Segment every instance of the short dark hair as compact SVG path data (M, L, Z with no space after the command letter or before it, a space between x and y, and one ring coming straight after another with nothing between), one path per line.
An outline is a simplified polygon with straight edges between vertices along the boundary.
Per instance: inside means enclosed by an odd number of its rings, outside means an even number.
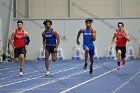
M93 23L93 20L89 18L88 17L85 21L86 24L88 22Z
M124 26L124 23L122 22L118 22L118 26L119 28L119 24L123 24L121 25Z
M22 20L18 20L17 23L18 25L18 23L22 23L23 26L23 21Z
M43 23L45 26L48 21L52 26L52 21L48 19L46 19L46 21L45 19Z

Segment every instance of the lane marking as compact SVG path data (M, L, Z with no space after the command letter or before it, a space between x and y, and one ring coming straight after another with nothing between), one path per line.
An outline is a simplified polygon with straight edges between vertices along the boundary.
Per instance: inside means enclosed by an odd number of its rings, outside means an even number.
M14 72L15 71L16 72L15 74L13 74L12 75L10 74L10 76L5 76L0 78L1 80L8 79L8 78L11 78L16 76L20 76L16 74L17 73L16 71L19 71L19 70L15 70L14 71L13 70L8 72ZM57 68L57 67L63 66L63 65L60 65L59 66L57 65L57 66L53 66L50 69ZM24 70L28 70L33 68L26 68ZM38 70L38 72L45 69L40 69L40 70ZM25 73L24 75L29 74L29 73ZM78 65L82 65L82 64L78 64ZM37 71L34 71L34 72L37 72ZM33 72L30 72L30 73L33 73ZM39 68L41 68L41 66ZM44 66L42 66L43 68ZM74 65L77 66L77 65ZM2 73L1 73L2 74ZM4 73L5 74L5 73Z
M4 87L15 84L27 81L36 79L44 76L44 75L44 74L37 77L31 78L27 78L27 79L14 82L6 84L0 86L0 88ZM59 73L68 71L79 67L80 66L76 66L76 67L66 69L52 73L53 74L58 74Z
M93 78L78 84L65 90L60 92L61 93L65 93L70 91L80 86L92 81L101 77L114 71L118 69L116 68L113 69L108 71L104 73ZM121 67L123 67L122 65ZM126 65L127 65L127 64L126 63Z
M22 91L18 91L17 93L23 93L34 89L37 88L44 86L49 84L54 83L58 81L59 81L70 78L77 75L87 72L88 70L84 71L79 71L81 72L70 74L72 75L65 76L61 78L55 80L51 80L45 83L41 84L38 85L30 88L22 89ZM106 63L100 66L92 68L95 69L103 67L103 65L108 64L110 63Z
M16 79L16 80L4 82L3 84L7 83L14 82L18 80L20 80L22 79ZM40 72L42 70L38 71L40 70L36 71L23 74L26 75L31 73ZM10 77L1 78L1 80L2 80L14 77L15 76L8 76ZM77 65L73 66L76 67L83 65L81 64ZM54 72L62 70L63 69L59 69L54 71L52 72ZM43 74L38 74L34 76L36 76L41 75ZM23 81L24 79L28 79L26 78L22 78ZM29 76L31 77L27 77L29 78L33 77L33 76ZM15 75L18 76L20 75ZM52 69L51 67L50 69ZM64 69L66 69L65 67ZM70 68L70 67L69 66L69 68ZM44 70L45 70L45 69L44 68Z
M87 70L85 71L81 71L77 73L72 73L71 75L65 76L61 78L55 79L57 80L52 80L42 84L40 84L36 86L29 88L24 89L21 91L16 92L18 93L22 93L35 89L49 84L54 83L58 81L59 81L70 78L71 77L81 74L87 72ZM99 67L94 67L96 68L92 68L94 69L101 68Z
M112 92L113 93L115 93L125 86L127 84L139 74L140 74L140 71L137 72L137 73L130 78L125 82Z

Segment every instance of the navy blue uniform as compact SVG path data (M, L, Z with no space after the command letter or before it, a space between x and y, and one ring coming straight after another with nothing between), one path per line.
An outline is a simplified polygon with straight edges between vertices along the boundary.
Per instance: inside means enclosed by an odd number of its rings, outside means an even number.
M52 54L56 54L56 50L55 52L54 50L56 46L56 38L54 34L53 30L52 28L50 32L49 32L45 30L44 33L45 40L46 44L46 51Z

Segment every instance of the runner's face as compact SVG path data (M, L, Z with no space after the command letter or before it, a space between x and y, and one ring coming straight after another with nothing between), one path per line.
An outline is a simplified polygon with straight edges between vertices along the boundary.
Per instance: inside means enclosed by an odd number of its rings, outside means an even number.
M91 27L92 23L88 22L86 22L86 27L89 28Z
M119 30L123 30L124 28L125 27L121 24L118 25Z
M46 30L47 29L51 28L51 26L50 22L47 22L45 26Z
M23 25L22 23L18 23L17 25L18 29L22 29Z

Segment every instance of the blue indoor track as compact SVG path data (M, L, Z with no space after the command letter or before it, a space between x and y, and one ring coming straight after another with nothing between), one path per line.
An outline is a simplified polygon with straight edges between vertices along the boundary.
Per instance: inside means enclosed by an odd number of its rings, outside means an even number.
M50 62L50 67L51 75L49 76L45 76L45 70L44 61L25 61L24 70L24 74L23 76L19 76L19 63L12 62L6 63L7 62L0 63L0 93L140 93L140 60L137 59L133 60L127 61L126 65L122 66L121 64L121 69L119 70L116 69L117 64L116 61L112 60L95 60L93 68L93 73L91 76L89 73L89 63L88 65L88 69L84 71L83 69L84 61L82 60L79 61L71 60L64 61Z

